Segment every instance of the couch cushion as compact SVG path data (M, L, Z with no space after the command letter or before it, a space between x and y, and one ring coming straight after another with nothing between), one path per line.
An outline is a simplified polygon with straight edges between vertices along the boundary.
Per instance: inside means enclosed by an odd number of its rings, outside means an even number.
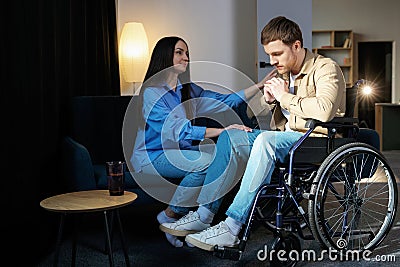
M159 179L165 179L170 182L178 185L181 180L182 179L173 178L169 179L159 176L151 174L131 172L127 171L125 171L125 185L128 190L136 188L140 188L135 179L142 179L147 181L151 181L152 184L155 185ZM107 178L105 166L104 164L99 164L97 165L93 165L94 173L95 178L97 182L97 188L102 189L107 189Z
M90 155L86 148L69 137L65 137L62 143L62 147L63 167L62 165L63 173L63 179L68 191L74 191L91 190L96 189L96 183L94 179L94 172Z

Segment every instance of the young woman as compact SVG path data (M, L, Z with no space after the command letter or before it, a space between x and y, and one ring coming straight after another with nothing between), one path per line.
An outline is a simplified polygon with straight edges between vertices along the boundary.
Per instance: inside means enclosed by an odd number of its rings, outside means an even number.
M208 128L201 126L197 126L192 123L194 118L203 117L218 112L224 111L237 106L255 95L264 84L265 80L270 78L271 74L257 84L241 91L229 94L223 94L204 89L191 81L190 76L188 45L184 40L178 37L171 36L160 39L153 50L149 65L139 97L142 106L140 117L142 121L139 126L131 162L137 172L141 172L160 175L166 178L172 179L177 178L180 182L167 208L158 214L157 218L159 223L172 222L187 214L190 208L195 205L196 195L199 191L192 188L200 188L203 184L207 169L213 159L212 154L199 150L198 146L193 145L194 141L201 141L207 138L217 137L226 129L239 129L245 131L252 131L252 129L244 125L234 124L224 128ZM176 237L166 234L168 241L178 248L184 244Z

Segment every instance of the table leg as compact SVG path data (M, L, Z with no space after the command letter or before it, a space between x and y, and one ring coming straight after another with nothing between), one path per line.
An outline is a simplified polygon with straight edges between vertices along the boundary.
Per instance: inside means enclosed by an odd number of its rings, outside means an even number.
M109 227L107 215L107 211L104 211L105 229L107 237L106 240L107 238L108 254L110 266L114 266L113 263L113 254L111 244L110 232Z
M73 224L72 249L71 266L75 266L76 264L77 245L78 227L79 223L80 225L80 221L81 217L80 214L75 214L77 215L73 216Z
M109 229L111 241L112 244L113 241L113 230L114 214L112 210L111 210L108 215L109 217ZM108 250L107 243L107 237L105 233L105 241L106 239L104 252L106 255Z
M121 237L121 241L123 248L123 250L125 258L126 265L129 267L130 266L129 257L127 250L127 249L124 236L122 225L120 218L119 211L118 209L115 210L118 223L120 235Z
M62 237L64 224L66 214L64 213L61 214L59 229L57 237L56 245L56 249L54 259L54 266L58 266L58 260L61 244Z

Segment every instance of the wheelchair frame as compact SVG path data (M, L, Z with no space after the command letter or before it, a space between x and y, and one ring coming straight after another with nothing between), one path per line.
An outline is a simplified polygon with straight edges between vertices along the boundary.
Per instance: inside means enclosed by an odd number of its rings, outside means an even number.
M214 255L219 257L234 260L240 260L250 234L251 226L254 220L262 221L274 234L274 238L269 245L270 249L277 251L282 249L288 252L294 250L301 254L301 246L299 237L305 240L317 239L323 248L333 248L339 253L344 254L349 250L362 251L367 249L372 250L382 242L392 227L396 215L398 198L396 179L385 158L377 149L367 144L356 142L355 136L360 132L357 125L358 119L342 117L325 123L314 120L308 120L306 127L310 129L295 143L289 153L289 162L287 166L280 165L275 168L274 173L278 172L278 180L261 186L256 195L238 247L214 247ZM295 163L295 155L318 125L328 129L326 158L318 165L303 166L297 167ZM378 219L374 218L377 222L371 223L362 217L363 204L368 205L381 205L383 210L386 206L387 212ZM379 175L386 177L388 183L371 196L378 195L377 200L373 201L366 197L367 191L377 178L373 178L379 168ZM271 262L275 266L294 266L298 260L281 261L275 254ZM259 205L262 200L266 201L267 205L276 205L276 210L270 214L264 215L263 210ZM347 136L342 143L335 145L336 141L343 138L335 138L338 129L347 130ZM304 199L308 200L308 214L302 207L300 202ZM333 214L331 210L343 210L342 214ZM303 229L309 229L312 234L305 235ZM377 231L375 224L382 222L382 226ZM342 184L344 189L339 193ZM369 172L364 170L370 168ZM358 229L363 227L367 229Z

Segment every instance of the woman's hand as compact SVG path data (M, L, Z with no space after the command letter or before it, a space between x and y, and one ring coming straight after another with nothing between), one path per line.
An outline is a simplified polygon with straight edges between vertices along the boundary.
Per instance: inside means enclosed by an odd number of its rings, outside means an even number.
M237 124L233 124L223 128L206 128L205 138L211 138L219 136L224 130L235 129L242 130L248 132L252 132L252 128L248 127L244 125Z
M252 132L252 128L248 127L244 125L237 124L234 124L230 125L224 128L224 130L235 129L242 130L248 132Z
M256 84L251 86L246 89L244 89L244 93L247 100L248 100L260 92L260 89L262 89L267 81L277 76L277 72L275 68L267 74L263 79Z
M257 83L257 87L260 89L263 88L265 83L269 80L275 77L276 77L277 73L277 71L274 67L262 80Z

